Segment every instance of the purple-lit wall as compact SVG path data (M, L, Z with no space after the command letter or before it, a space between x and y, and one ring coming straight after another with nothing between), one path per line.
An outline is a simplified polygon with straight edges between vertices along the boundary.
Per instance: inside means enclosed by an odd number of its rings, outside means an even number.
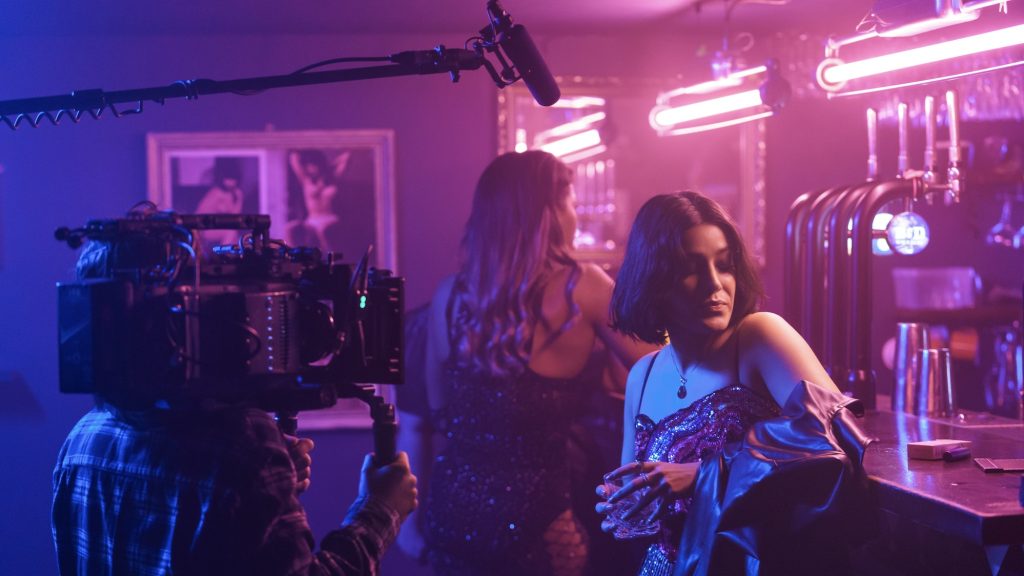
M50 472L62 438L91 402L88 398L57 394L55 281L71 278L74 252L53 240L53 230L60 225L80 225L89 217L114 217L146 195L145 140L146 132L326 129L394 129L399 233L399 272L407 276L410 303L426 300L434 283L454 266L457 243L475 176L495 152L495 88L483 74L467 75L455 86L443 75L278 90L251 97L224 95L204 97L195 102L171 101L164 107L150 104L141 116L6 132L0 138L2 255L0 259L0 319L0 371L14 371L21 378L4 378L4 399L0 404L0 430L13 450L0 489L5 514L0 523L0 574L52 574L56 570L49 526ZM307 63L342 54L382 54L460 40L451 38L203 37L181 38L7 38L1 41L6 80L0 94L4 99L65 93L72 89L100 87L111 90L162 85L175 79L201 77L224 79L285 73ZM304 497L316 533L320 535L339 522L353 495L362 454L370 449L369 435L362 432L318 433L313 489ZM409 573L397 567L391 573Z
M399 275L406 276L409 307L427 301L437 281L454 269L458 243L476 176L496 152L496 89L484 72L464 74L461 82L453 86L445 75L390 79L270 91L256 96L215 95L192 102L172 100L164 108L150 103L141 116L10 131L0 125L0 432L9 447L8 472L0 481L0 574L50 574L56 572L49 527L50 475L57 450L68 430L90 404L90 399L57 393L55 281L71 278L74 253L52 239L56 226L82 224L87 218L116 216L146 195L145 133L152 132L330 129L392 129L395 133ZM310 62L341 55L381 54L430 47L440 42L461 46L462 36L422 34L418 36L256 36L0 38L0 54L5 54L0 100L66 93L73 89L101 88L112 90L163 85L175 79L205 77L219 80L284 73ZM767 238L769 310L781 311L783 225L789 205L801 192L862 177L864 161L860 105L798 101L768 125ZM564 74L668 77L702 64L693 57L692 38L622 36L538 38L552 70ZM313 489L303 497L318 537L339 522L355 491L358 465L371 444L368 432L317 432ZM423 571L394 551L385 559L385 573L414 575Z
M53 574L55 565L49 525L50 479L55 456L66 433L90 404L90 399L57 393L55 282L71 278L75 253L52 239L55 227L81 224L91 217L115 217L146 196L145 134L151 132L335 129L391 129L395 131L399 273L406 277L409 306L427 301L438 279L454 270L458 243L476 177L496 151L496 88L483 71L467 74L454 86L445 75L389 79L270 91L256 96L213 95L192 102L173 100L162 107L148 103L142 116L94 121L0 132L0 341L0 433L9 447L8 472L0 480L0 542L0 574ZM341 55L386 54L403 50L429 48L440 42L459 46L464 38L425 34L418 36L329 37L325 36L135 37L2 37L3 75L0 100L62 94L77 89L100 88L111 90L157 86L179 79L206 77L220 80L286 73L308 63ZM318 537L338 522L355 493L358 466L372 442L366 432L317 432L313 489L303 497ZM661 64L670 76L680 71L672 50L656 49L648 40L604 37L560 39L541 44L552 69L565 73L623 75L633 61L649 62L638 74L651 74ZM415 574L420 569L394 551L386 560L387 574Z

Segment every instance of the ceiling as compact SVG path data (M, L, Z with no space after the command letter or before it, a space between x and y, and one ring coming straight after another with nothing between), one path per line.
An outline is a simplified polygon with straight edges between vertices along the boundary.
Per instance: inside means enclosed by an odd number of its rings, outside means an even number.
M157 2L130 0L26 0L4 8L5 35L67 35L71 34L132 35L362 33L472 33L486 24L485 0L297 0L266 2L247 0L165 0ZM607 33L612 30L693 29L721 30L728 13L733 30L765 31L786 30L848 34L872 5L870 0L506 0L502 3L517 22L527 25L534 33L582 32L587 33Z

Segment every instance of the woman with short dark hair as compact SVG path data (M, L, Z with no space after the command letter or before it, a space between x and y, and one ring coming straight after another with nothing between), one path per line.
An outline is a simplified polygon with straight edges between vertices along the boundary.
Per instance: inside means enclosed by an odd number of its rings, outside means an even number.
M602 527L621 538L658 536L648 550L639 574L647 576L672 574L686 509L701 459L721 450L726 442L739 440L752 423L775 416L801 379L838 390L803 338L781 316L756 310L763 296L762 286L735 224L716 202L698 193L686 191L652 197L640 210L633 225L612 300L613 325L622 332L652 344L670 344L635 364L627 380L622 466L605 477L609 481L597 490L607 501L596 506L607 517ZM615 482L627 476L631 479L620 486Z

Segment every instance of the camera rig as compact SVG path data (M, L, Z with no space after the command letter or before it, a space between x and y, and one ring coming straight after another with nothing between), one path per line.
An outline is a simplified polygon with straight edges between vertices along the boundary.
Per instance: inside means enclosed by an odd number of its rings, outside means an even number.
M376 428L394 426L394 407L384 402L368 384L401 384L402 373L404 279L368 266L369 250L357 266L336 262L332 252L323 257L319 249L290 246L269 236L270 216L223 214L188 215L157 211L150 205L148 210L133 210L123 219L90 220L83 228L59 228L54 236L74 249L88 241L79 260L79 281L58 283L58 303L60 391L67 393L91 393L127 406L148 406L155 402L246 401L277 413L283 431L294 433L296 412L329 407L341 397L358 397L369 404ZM215 247L211 256L200 251L197 230L243 230L238 244Z

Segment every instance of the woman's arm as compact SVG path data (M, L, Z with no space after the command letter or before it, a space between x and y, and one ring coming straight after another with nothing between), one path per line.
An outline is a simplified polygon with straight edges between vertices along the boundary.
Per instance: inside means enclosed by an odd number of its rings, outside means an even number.
M652 502L659 500L651 519L664 513L669 503L689 493L695 481L700 462L678 463L652 461L648 462L637 462L635 450L635 420L641 409L642 390L650 365L656 358L653 353L633 365L627 383L621 466L605 476L606 483L598 487L598 494L608 500L597 505L597 513L606 514L613 510L612 504L641 489L648 489L624 514L624 518L628 519L645 508ZM614 523L607 520L602 523L602 530L609 531L614 528Z
M411 468L417 476L420 501L425 503L431 472L431 467L434 457L432 442L432 431L428 419L406 412L400 412L399 429L397 441L399 450L407 452ZM425 561L426 546L421 513L417 510L410 513L397 537L398 547L404 554L421 562Z
M624 465L634 461L636 457L635 450L635 421L640 409L641 391L648 367L654 359L653 353L650 357L634 364L627 377L623 421L623 441L621 453L621 463Z
M582 315L593 327L598 338L605 344L612 355L628 368L633 367L641 357L659 348L659 346L639 341L615 330L611 327L610 314L610 306L614 283L610 277L597 265L590 263L581 263L581 276L574 294Z
M750 314L742 323L739 334L740 358L740 372L743 383L762 381L779 406L783 406L797 383L804 380L837 392L839 390L807 343L797 331L778 315L766 312Z
M305 186L309 180L302 166L299 153L295 151L293 151L288 154L289 166L294 174L299 181L301 185Z
M449 339L446 313L449 299L454 283L454 276L450 276L441 281L434 295L428 316L426 360L426 378L428 403L431 410L438 410L446 404L446 392L443 386L442 378L444 361L449 355Z
M418 489L421 502L426 502L431 480L432 464L439 451L439 438L430 422L430 412L440 409L444 404L442 373L443 359L447 357L448 343L445 310L454 279L450 277L442 281L437 290L427 315L425 357L423 365L427 404L427 417L403 413L398 438L398 447L409 454L410 463L418 479ZM421 511L414 511L408 518L398 536L398 546L407 555L424 562L426 549Z

